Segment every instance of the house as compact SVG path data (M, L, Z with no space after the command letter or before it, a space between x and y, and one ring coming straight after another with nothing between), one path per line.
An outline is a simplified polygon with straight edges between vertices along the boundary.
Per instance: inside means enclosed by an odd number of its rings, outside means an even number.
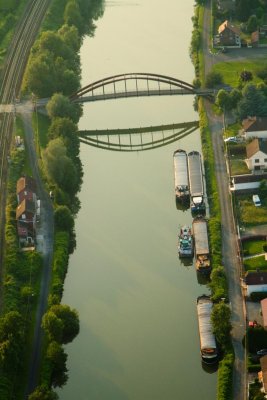
M251 46L254 47L258 47L259 45L259 31L256 31L252 33L251 36Z
M231 181L230 190L238 192L249 191L247 190L252 191L259 188L260 184L262 180L267 180L267 174L264 174L264 173L259 175L251 174L236 175L231 177Z
M267 294L267 272L260 272L256 271L254 272L248 272L244 278L244 282L246 286L247 292L247 296L249 296L254 292L266 292Z
M263 386L263 388L262 388L264 393L267 393L267 355L266 355L260 358L261 371L258 374L259 382L261 382Z
M261 310L263 321L263 326L266 331L267 329L267 298L262 300L261 301Z
M17 198L18 204L22 202L24 199L36 202L36 183L34 179L30 177L26 176L22 176L17 182L17 189L16 187Z
M242 133L245 137L246 139L253 138L267 138L267 117L259 117L253 116L255 117L249 117L243 120L242 123Z
M30 200L24 199L17 207L16 212L16 216L18 231L19 233L19 228L21 229L22 227L27 228L29 235L33 237L34 236L35 228L36 217L35 212L35 204L34 202Z
M220 25L218 29L219 39L219 43L221 46L240 47L241 47L241 39L240 37L241 33L240 29L233 25L230 21L226 20Z
M261 139L255 138L253 141L246 146L247 157L246 161L245 159L247 165L250 170L255 171L264 170L267 166L267 139Z

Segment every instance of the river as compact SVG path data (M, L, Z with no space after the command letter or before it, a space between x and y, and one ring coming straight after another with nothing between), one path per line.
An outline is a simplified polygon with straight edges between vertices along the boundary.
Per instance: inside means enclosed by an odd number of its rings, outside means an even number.
M176 210L174 194L173 151L178 148L188 150L200 150L201 146L198 130L178 142L153 150L135 153L112 152L81 145L81 157L84 169L84 180L80 194L81 208L76 220L77 248L70 258L69 269L65 283L63 302L79 310L81 329L77 338L67 346L69 378L67 385L58 392L61 400L161 400L200 399L211 400L216 398L216 374L205 371L201 365L196 307L196 296L208 292L207 286L199 284L194 266L181 263L177 256L177 234L179 226L192 221L191 213ZM106 2L104 15L96 24L95 37L85 39L81 50L82 70L82 85L115 74L130 72L150 72L168 75L190 82L194 79L194 73L188 51L192 28L193 0L182 1L172 0L120 0ZM157 125L197 120L198 116L193 109L193 96L159 97L115 100L85 104L80 129L124 128Z

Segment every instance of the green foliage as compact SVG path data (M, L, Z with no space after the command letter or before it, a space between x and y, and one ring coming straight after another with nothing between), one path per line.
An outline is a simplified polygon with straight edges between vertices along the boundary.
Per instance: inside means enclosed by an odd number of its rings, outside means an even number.
M240 74L240 78L242 82L247 82L252 80L253 79L253 75L251 71L243 70Z
M223 360L219 363L218 379L217 400L231 400L232 398L232 378L233 370L234 356L233 351L228 351L224 356Z
M228 300L228 290L227 279L226 277L224 268L221 266L219 266L215 268L214 267L211 273L209 287L211 288L212 294L212 299L214 303L221 301L222 298Z
M58 304L50 307L50 308L44 316L42 322L42 326L46 332L50 340L51 341L55 341L59 343L64 344L71 342L79 332L79 323L78 314L76 310L71 310L69 306L65 305Z
M223 83L223 76L219 73L215 71L212 71L208 73L206 77L206 87L209 88L214 88L214 87Z
M48 386L43 385L39 386L38 386L32 394L31 393L28 400L58 400L59 398L57 394L51 390Z
M258 30L258 21L256 15L250 15L250 16L247 23L247 30L250 34L251 33Z
M261 240L253 240L243 241L242 244L243 251L244 255L254 255L259 254L265 251L264 246L266 242L265 238Z
M55 225L58 230L63 231L71 232L73 230L74 226L74 221L71 212L67 206L58 206L55 211L54 217L55 219Z
M213 307L211 318L213 329L214 335L215 333L216 338L222 347L225 348L227 344L228 344L230 339L231 323L230 321L231 313L229 306L223 302L216 304Z
M266 199L267 197L267 182L266 180L262 180L260 183L259 190L258 188L259 192L259 196L264 199Z
M66 360L67 362L67 356L64 351L61 345L55 341L52 341L48 346L46 356L51 365L51 382L52 386L57 387L62 387L66 382L68 378L67 373Z
M240 101L237 108L237 113L240 120L246 119L248 115L258 116L267 116L267 104L266 99L263 93L259 90L257 90L256 86L252 84L247 84L242 92L243 97Z
M267 348L267 331L261 326L255 326L257 327L249 328L247 330L247 341L248 351L251 353L256 353L258 350Z
M251 270L257 270L257 269L262 271L267 270L267 261L266 261L264 256L260 256L256 257L252 257L254 258L244 260L244 267L246 271Z
M81 115L82 110L81 110L80 106L76 104L76 105L72 104L68 97L65 96L59 93L55 93L51 98L47 104L46 108L49 116L51 118L61 117L62 118L70 118L72 121L77 123Z

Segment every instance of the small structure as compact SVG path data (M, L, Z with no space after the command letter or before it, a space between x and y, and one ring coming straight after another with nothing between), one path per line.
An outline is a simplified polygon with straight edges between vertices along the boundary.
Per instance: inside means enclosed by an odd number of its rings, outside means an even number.
M267 294L267 272L262 272L255 271L251 272L248 272L245 277L244 282L246 285L247 292L247 296L249 296L254 292L266 292L266 296Z
M240 48L241 46L241 39L240 37L241 33L240 29L233 25L230 21L226 20L220 25L218 29L219 37L219 43L221 46L232 47L236 47Z
M263 170L267 168L267 139L261 139L255 138L253 141L246 146L247 158L245 161L249 169L253 171Z
M263 326L266 331L267 329L267 298L262 300L261 301L261 310L263 321Z
M17 181L17 189L16 187L17 198L18 204L22 202L25 199L30 200L36 202L36 183L35 181L32 177L24 176Z
M259 188L260 184L263 179L267 180L267 174L264 173L259 175L252 174L236 175L231 177L231 182L230 189L231 191L240 192L252 191Z
M255 117L249 117L243 120L242 123L242 133L245 137L246 139L253 138L263 138L261 139L267 138L267 117L259 117L253 116Z
M258 374L259 382L261 382L263 385L263 392L266 393L267 393L267 355L264 356L260 358L261 370Z

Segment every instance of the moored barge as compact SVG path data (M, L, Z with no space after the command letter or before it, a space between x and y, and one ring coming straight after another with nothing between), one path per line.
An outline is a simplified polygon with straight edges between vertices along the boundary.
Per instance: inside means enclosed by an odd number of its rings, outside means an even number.
M217 362L218 358L218 350L215 337L213 331L211 320L211 316L213 304L209 296L205 295L197 297L197 309L199 329L200 343L201 356L204 363L211 364Z
M189 189L188 166L187 159L187 155L185 151L181 149L179 149L174 152L173 156L174 166L175 191L176 200L180 202L184 203L188 201L189 203L189 198L190 194Z
M197 151L193 151L188 154L188 165L189 183L190 187L191 205L191 211L194 213L205 213L204 190L203 176L202 167L201 154Z
M209 250L208 229L207 220L202 217L196 217L193 221L192 226L194 238L195 250L195 263L197 271L206 274L210 273L211 267L210 257Z
M180 230L178 237L178 253L180 258L189 257L193 257L194 250L193 247L193 238L191 228L188 226L184 225Z

